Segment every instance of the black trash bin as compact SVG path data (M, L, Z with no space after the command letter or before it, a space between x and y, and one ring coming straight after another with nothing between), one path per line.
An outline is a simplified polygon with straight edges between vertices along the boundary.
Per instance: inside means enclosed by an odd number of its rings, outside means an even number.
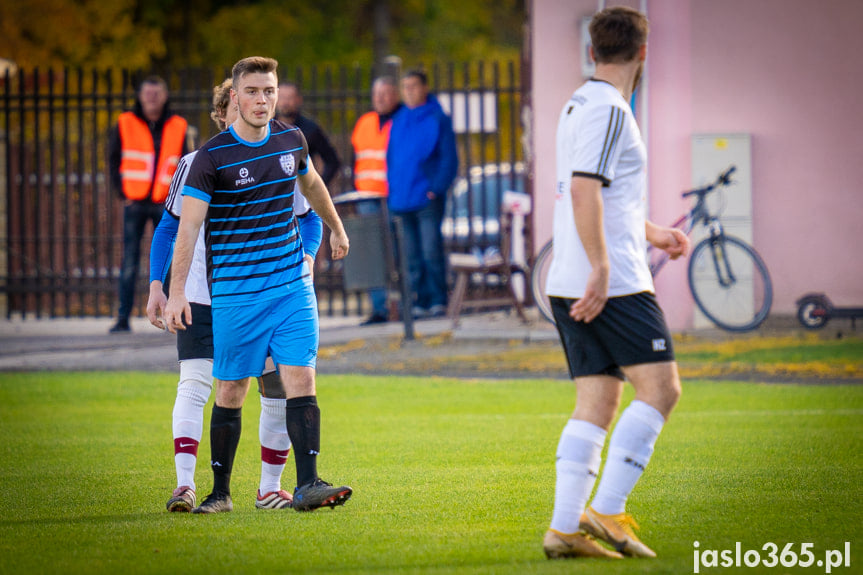
M403 301L409 301L409 292L406 261L396 261L393 239L397 247L402 234L400 222L396 221L392 228L395 238L390 233L390 220L386 204L386 199L372 193L355 191L337 196L333 199L334 203L346 212L352 212L341 216L350 244L349 253L343 263L343 277L345 289L361 291L378 288L389 289L396 285ZM381 211L373 214L360 214L356 208L358 202L376 201L381 202ZM413 340L413 320L410 313L401 313L405 326L405 339ZM398 250L401 255L404 250Z

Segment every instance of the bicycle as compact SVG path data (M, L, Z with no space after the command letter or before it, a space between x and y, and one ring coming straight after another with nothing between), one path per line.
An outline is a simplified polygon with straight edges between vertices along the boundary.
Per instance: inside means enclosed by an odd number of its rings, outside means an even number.
M705 199L712 191L730 186L736 166L731 166L710 185L684 192L682 198L695 197L695 205L672 225L689 235L695 226L701 224L707 228L709 235L696 244L690 257L688 268L688 280L690 291L699 310L714 324L727 331L742 332L756 329L767 318L772 304L773 294L771 279L764 261L754 249L741 239L726 234L717 214L710 212ZM553 244L550 240L539 252L531 273L531 288L533 297L543 317L554 324L549 298L544 294L546 279L553 257ZM651 274L655 277L670 259L666 253L651 246L647 249Z

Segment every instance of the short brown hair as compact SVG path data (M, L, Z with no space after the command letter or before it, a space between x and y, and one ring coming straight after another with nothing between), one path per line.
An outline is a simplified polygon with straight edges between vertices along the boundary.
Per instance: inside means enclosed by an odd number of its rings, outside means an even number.
M413 78L417 78L423 86L428 86L428 77L426 73L422 70L418 68L410 70L404 74L403 79Z
M634 60L641 46L646 45L649 29L648 20L643 14L634 9L623 6L618 6L605 9L595 14L590 23L589 29L594 58L597 63L624 63Z
M212 110L210 114L211 119L216 123L220 130L225 131L226 127L224 119L226 115L227 109L231 102L230 97L230 93L233 83L232 79L228 78L218 85L213 88Z
M275 73L277 69L278 63L275 59L257 56L245 58L237 62L232 69L232 75L233 85L238 85L241 78L247 74L252 73Z
M144 85L153 85L157 86L161 88L167 92L168 88L167 82L161 77L157 75L151 75L144 78L141 82L138 88L139 94Z

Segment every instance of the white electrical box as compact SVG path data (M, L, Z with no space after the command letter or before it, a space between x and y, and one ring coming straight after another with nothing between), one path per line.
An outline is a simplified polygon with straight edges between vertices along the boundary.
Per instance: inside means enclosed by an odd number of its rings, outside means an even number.
M734 164L736 169L731 178L733 184L709 195L707 201L710 212L718 215L727 235L735 236L748 244L752 245L751 135L747 134L697 134L692 136L692 188L701 187L715 182L718 175ZM714 327L712 323L695 307L694 328ZM700 225L694 229L691 237L693 247L709 233Z

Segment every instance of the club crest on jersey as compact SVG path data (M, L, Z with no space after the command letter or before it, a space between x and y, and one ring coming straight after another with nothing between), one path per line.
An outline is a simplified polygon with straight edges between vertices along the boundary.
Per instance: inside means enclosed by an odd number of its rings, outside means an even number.
M295 166L295 160L293 154L287 154L281 156L279 160L282 168L286 175L291 176L294 174Z
M235 185L239 187L245 185L256 182L253 176L249 176L249 172L246 167L242 167L239 171L240 178L235 181Z

